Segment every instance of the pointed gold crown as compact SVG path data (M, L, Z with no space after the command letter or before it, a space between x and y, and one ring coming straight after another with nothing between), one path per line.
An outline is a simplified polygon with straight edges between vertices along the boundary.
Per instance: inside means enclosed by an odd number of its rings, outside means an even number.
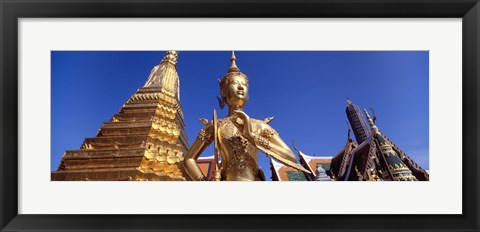
M237 67L235 54L233 50L232 53L232 55L230 59L231 61L231 65L226 75L220 80L219 81L221 91L225 86L229 77L234 76L240 75L245 77L247 80L248 82L248 77L240 71L241 70Z
M240 70L237 66L236 63L236 59L234 51L232 51L232 54L230 59L231 61L231 65L229 69L228 68L228 73L236 73L240 72Z
M217 97L218 100L220 105L220 108L223 108L226 102L225 101L224 94L223 92L228 83L228 79L231 77L240 75L241 76L245 77L248 83L248 77L244 74L241 72L236 63L236 57L234 51L232 51L232 54L230 59L231 61L231 65L227 73L221 80L219 78L219 84L221 95L223 97L219 98Z
M231 65L229 69L228 70L227 74L223 77L222 81L223 81L228 78L226 77L237 75L241 75L248 79L246 75L240 72L240 70L237 65L236 62L236 57L234 51L232 51L232 54L230 59L231 61Z

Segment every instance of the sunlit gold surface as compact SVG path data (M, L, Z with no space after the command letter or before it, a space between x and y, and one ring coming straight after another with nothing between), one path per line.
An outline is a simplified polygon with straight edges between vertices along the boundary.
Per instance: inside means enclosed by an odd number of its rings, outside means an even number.
M227 75L220 81L220 89L222 100L228 107L228 116L216 121L218 129L215 130L215 126L212 122L206 123L205 127L202 129L186 155L184 161L185 168L192 180L206 180L197 164L196 160L205 149L214 140L215 134L218 136L218 148L221 158L221 179L228 181L250 181L261 180L261 175L258 163L258 150L262 151L268 155L273 157L284 164L309 173L310 172L298 164L294 154L277 133L268 123L272 119L264 121L250 118L243 110L243 108L248 99L248 79L239 69L236 64L236 58L232 52L232 64L228 71Z

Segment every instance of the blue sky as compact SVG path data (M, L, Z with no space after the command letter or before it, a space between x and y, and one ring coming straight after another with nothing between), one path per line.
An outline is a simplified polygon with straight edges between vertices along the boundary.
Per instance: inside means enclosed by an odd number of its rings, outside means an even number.
M243 110L252 117L259 119L276 116L270 124L293 150L292 141L306 154L320 156L333 156L344 146L347 136L346 118L345 110L347 97L362 108L373 108L377 115L377 125L381 131L425 169L429 169L429 55L426 51L250 51L236 51L238 68L249 77L250 98ZM94 137L101 125L117 113L132 94L145 83L152 68L160 62L166 51L51 51L52 89L51 170L56 170L64 151L79 149L85 137ZM186 131L191 145L202 127L197 118L211 118L214 108L221 118L227 115L227 109L220 110L216 97L220 95L217 80L225 75L230 64L231 51L179 51L178 70L180 78L180 99L185 117ZM271 174L268 158L260 151L259 156L260 164L269 180ZM214 153L211 145L201 156L209 156Z

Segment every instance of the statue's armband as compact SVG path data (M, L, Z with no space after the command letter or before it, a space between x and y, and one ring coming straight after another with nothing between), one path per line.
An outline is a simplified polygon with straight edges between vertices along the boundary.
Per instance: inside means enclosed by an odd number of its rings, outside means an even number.
M265 127L267 128L263 128L261 132L262 137L269 139L275 135L279 134L274 130L274 129L270 127Z
M197 140L204 142L202 143L210 144L213 140L213 127L211 123L209 123L203 128L202 128L197 137Z
M274 129L268 126L261 129L259 135L255 136L255 144L262 147L266 149L271 149L270 144L270 139L274 136L278 134Z

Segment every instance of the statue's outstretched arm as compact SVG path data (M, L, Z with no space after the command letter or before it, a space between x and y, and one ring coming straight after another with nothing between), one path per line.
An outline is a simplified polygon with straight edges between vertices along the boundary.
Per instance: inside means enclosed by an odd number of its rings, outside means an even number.
M196 162L198 158L206 148L210 145L213 140L213 130L212 123L208 123L199 133L196 139L185 156L183 161L185 169L188 175L194 180L205 180L205 176L204 176Z

